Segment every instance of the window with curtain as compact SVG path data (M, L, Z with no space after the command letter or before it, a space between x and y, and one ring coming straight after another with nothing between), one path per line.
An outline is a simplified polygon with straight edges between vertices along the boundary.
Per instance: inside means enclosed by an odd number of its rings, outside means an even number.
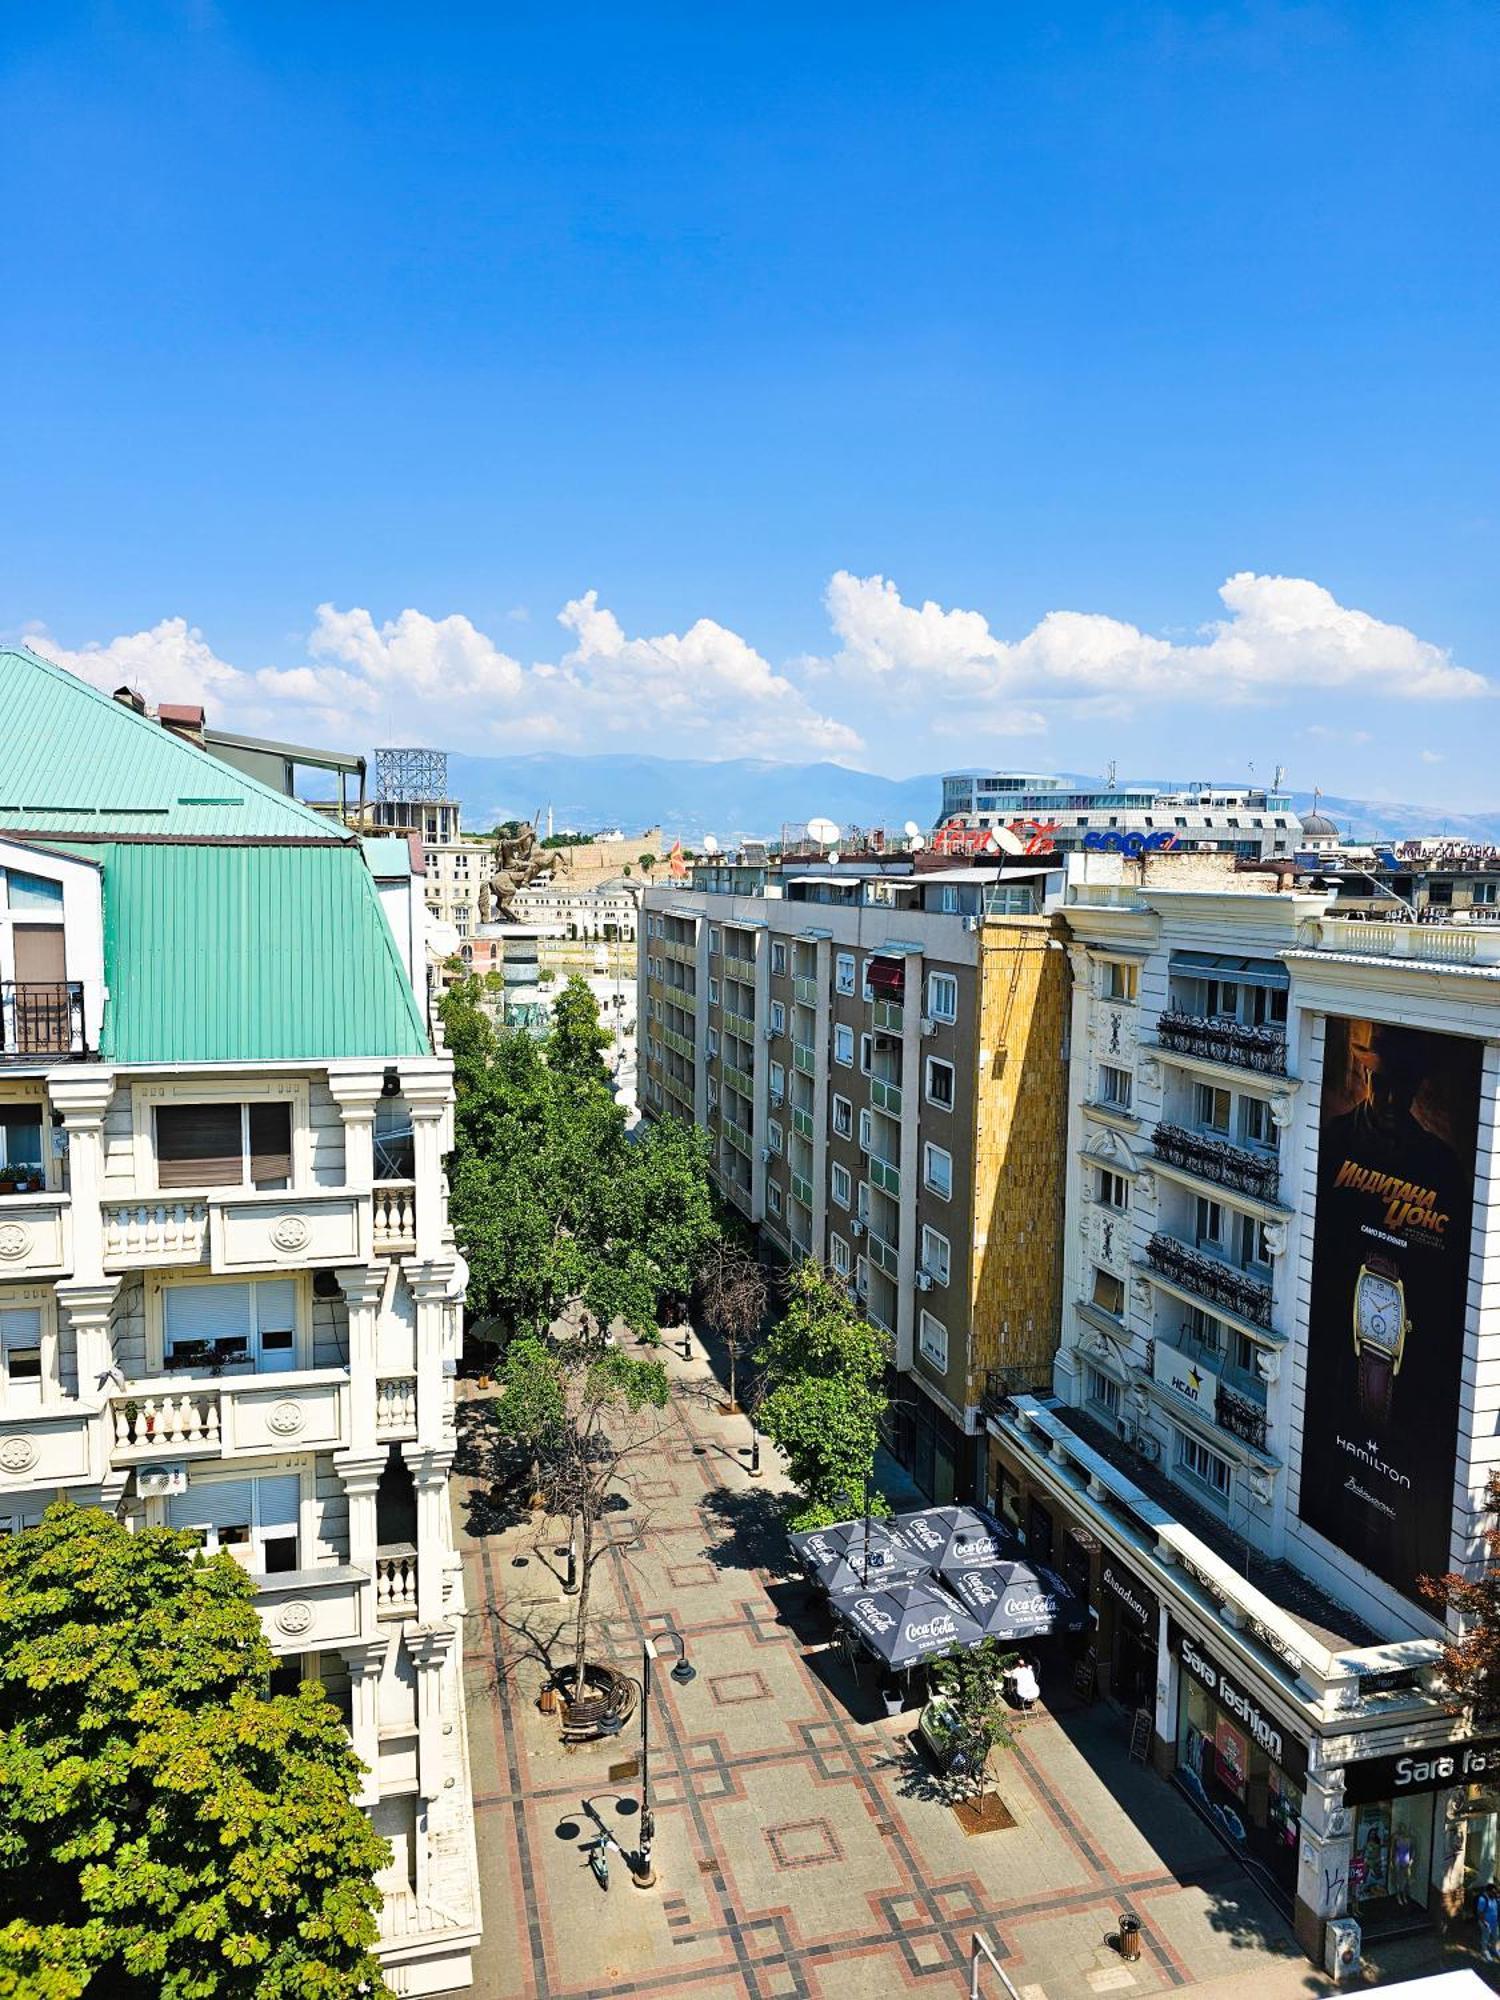
M291 1177L291 1107L285 1103L248 1103L163 1104L155 1112L158 1187L165 1189L247 1185L267 1191L288 1187Z
M0 1168L39 1174L43 1169L43 1132L42 1109L39 1104L0 1105Z

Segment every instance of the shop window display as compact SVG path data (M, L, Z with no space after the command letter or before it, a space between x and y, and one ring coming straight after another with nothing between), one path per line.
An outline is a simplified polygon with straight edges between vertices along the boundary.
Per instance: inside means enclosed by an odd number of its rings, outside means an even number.
M1181 1784L1215 1822L1232 1846L1267 1872L1284 1897L1295 1894L1297 1855L1302 1798L1292 1781L1197 1681L1184 1676L1179 1711L1177 1776Z
M1397 1919L1405 1912L1426 1909L1429 1891L1434 1798L1428 1794L1361 1805L1356 1809L1349 1877L1349 1910L1367 1924Z

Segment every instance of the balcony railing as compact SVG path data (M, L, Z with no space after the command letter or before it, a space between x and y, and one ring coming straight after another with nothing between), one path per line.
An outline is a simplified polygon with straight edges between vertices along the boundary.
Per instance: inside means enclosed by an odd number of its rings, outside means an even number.
M206 1380L203 1359L194 1353L195 1379L181 1380L170 1374L127 1384L109 1403L111 1454L117 1463L183 1457L251 1455L280 1450L336 1447L346 1444L348 1370L328 1369L261 1373L246 1356L225 1362L226 1372Z
M805 1207L811 1209L813 1205L813 1192L811 1182L805 1177L794 1172L790 1177L791 1190L793 1197Z
M376 1434L379 1439L400 1439L414 1437L416 1432L417 1386L414 1376L378 1376L376 1387Z
M866 1253L872 1263L894 1279L899 1275L899 1258L896 1246L867 1226Z
M902 1091L898 1084L873 1077L870 1084L871 1104L893 1117L900 1118L902 1111Z
M1146 1249L1150 1267L1197 1298L1236 1314L1258 1326L1271 1328L1272 1288L1248 1274L1160 1232L1152 1237Z
M416 1243L415 1214L415 1188L412 1183L391 1182L376 1184L373 1195L373 1244L377 1254L393 1255L414 1251Z
M415 1618L417 1610L417 1548L408 1542L385 1545L376 1554L376 1593L377 1617L382 1620Z
M1157 1124L1153 1134L1153 1150L1158 1158L1210 1182L1269 1203L1275 1202L1279 1191L1280 1168L1278 1160L1172 1124Z
M798 974L794 979L793 988L796 1001L809 1007L815 1007L818 999L818 987L815 978Z
M1263 1451L1267 1449L1268 1423L1266 1410L1254 1401L1222 1385L1217 1392L1215 1415L1219 1427L1254 1448Z
M1156 1029L1157 1044L1165 1050L1206 1059L1246 1070L1285 1076L1287 1072L1287 1037L1280 1027L1247 1025L1231 1020L1196 1016L1175 1010L1166 1010L1158 1017Z
M743 1127L729 1120L727 1116L722 1119L722 1132L724 1140L732 1147L748 1159L754 1154L754 1143L751 1133Z
M0 981L0 1061L20 1063L87 1059L90 1053L86 1045L82 982L69 981L49 983Z
M815 1134L814 1120L809 1112L799 1107L794 1107L791 1116L791 1120L794 1131L810 1142L814 1140Z
M899 1198L901 1182L899 1168L887 1161L872 1156L868 1166L868 1175L871 1185L894 1197Z
M902 1033L904 1026L904 1005L900 1002L876 999L873 1003L873 1024L875 1028L894 1033Z
M811 1076L816 1074L816 1055L813 1046L799 1043L794 1045L793 1052L794 1066L800 1072Z
M725 1009L722 1013L722 1022L726 1032L733 1034L743 1041L753 1042L755 1038L755 1025L753 1020L736 1012Z
M753 1099L754 1083L751 1073L726 1062L721 1064L721 1075L724 1082L748 1099Z
M206 1199L164 1197L128 1203L106 1202L103 1209L104 1237L104 1262L108 1266L172 1263L196 1264L207 1260L208 1206Z
M755 978L755 966L753 960L745 959L737 956L725 954L722 961L722 968L725 976L753 985Z

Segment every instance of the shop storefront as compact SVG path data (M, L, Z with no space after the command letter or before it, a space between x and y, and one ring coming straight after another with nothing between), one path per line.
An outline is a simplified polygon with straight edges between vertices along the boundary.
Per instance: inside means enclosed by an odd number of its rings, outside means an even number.
M1105 1549L1101 1556L1094 1601L1099 1613L1098 1656L1106 1691L1113 1699L1133 1710L1142 1707L1154 1709L1157 1683L1160 1614L1158 1600L1139 1577L1112 1552Z
M1402 1926L1420 1914L1441 1917L1437 1883L1463 1850L1457 1907L1471 1907L1474 1892L1500 1872L1500 1737L1483 1737L1351 1763L1345 1768L1344 1801L1351 1815L1352 1849L1349 1871L1349 1910L1375 1931Z
M885 1424L885 1440L892 1453L932 1505L966 1502L975 1498L972 1470L976 1454L984 1449L982 1441L969 1436L919 1388L911 1376L889 1369L884 1380L889 1403Z
M1299 1833L1308 1768L1308 1743L1288 1728L1205 1644L1172 1620L1168 1641L1179 1663L1175 1780L1278 1903L1290 1913L1296 1892Z

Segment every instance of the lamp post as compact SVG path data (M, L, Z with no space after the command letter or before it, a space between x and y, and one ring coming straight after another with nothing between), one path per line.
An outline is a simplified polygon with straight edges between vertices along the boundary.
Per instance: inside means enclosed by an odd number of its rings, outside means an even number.
M644 1640L642 1657L641 1748L641 1831L639 1849L631 1868L632 1881L637 1888L648 1889L655 1886L657 1879L651 1860L655 1829L649 1789L649 1720L653 1680L652 1675L653 1662L659 1657L657 1640L668 1641L677 1658L670 1670L672 1680L684 1686L696 1678L696 1670L688 1661L685 1639L675 1628L665 1627Z
M750 1417L752 1437L750 1461L748 1470L750 1478L757 1479L761 1477L760 1449L760 1432L753 1412Z

